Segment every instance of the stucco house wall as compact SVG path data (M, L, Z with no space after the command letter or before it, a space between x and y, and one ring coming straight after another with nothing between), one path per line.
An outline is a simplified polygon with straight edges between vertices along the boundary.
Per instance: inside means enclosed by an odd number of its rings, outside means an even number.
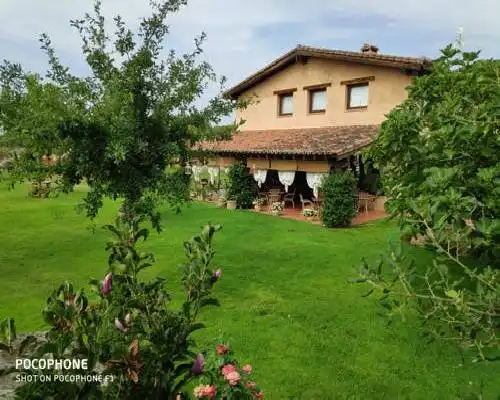
M373 65L358 64L349 62L311 57L305 63L297 62L278 72L244 92L241 96L247 98L256 95L257 102L250 105L245 110L237 112L237 121L242 117L246 121L241 130L260 130L352 125L377 124L383 122L387 113L407 97L406 87L411 84L413 77L403 73L400 69ZM353 110L347 110L347 86L341 82L369 76L375 77L369 84L369 103L367 109ZM308 113L308 91L303 87L322 84L331 84L327 89L327 105L325 113L317 114ZM273 93L277 91L297 88L293 94L294 112L292 116L278 116L278 110L279 95Z

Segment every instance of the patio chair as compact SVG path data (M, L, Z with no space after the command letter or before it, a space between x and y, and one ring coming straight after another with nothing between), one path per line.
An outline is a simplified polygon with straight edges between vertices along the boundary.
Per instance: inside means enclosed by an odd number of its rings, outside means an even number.
M358 193L357 202L357 207L358 211L363 208L366 214L367 212L368 214L369 207L370 209L375 200L376 196L364 192L360 192Z
M269 189L269 191L267 195L268 203L271 204L272 202L281 201L281 197L282 193L281 189L280 189L272 188L274 189ZM271 198L271 197L273 197L272 201Z
M302 210L303 210L307 207L305 206L309 206L314 209L314 204L311 200L307 199L304 199L302 193L299 194L300 201L302 205Z
M267 192L263 192L259 191L257 195L258 200L259 199L262 199L266 201L266 204L268 199L268 194Z
M285 201L285 206L287 202L290 203L292 203L292 206L295 210L295 205L294 201L295 197L296 189L294 188L293 192L286 193L283 198L284 203Z

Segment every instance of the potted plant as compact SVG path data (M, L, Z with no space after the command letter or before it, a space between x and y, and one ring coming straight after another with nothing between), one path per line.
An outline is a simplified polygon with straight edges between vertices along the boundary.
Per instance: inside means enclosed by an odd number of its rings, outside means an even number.
M271 213L276 215L280 215L283 213L284 207L284 202L282 201L278 202L276 202L272 203L271 208Z
M218 196L216 203L217 207L220 208L225 208L226 206L226 198L223 196Z
M254 207L254 209L258 212L262 211L263 206L264 206L266 201L265 198L257 198L253 201Z
M234 197L230 197L227 201L227 209L235 210L237 207L237 202L235 198Z
M304 217L308 220L311 220L315 218L318 214L317 210L310 208L305 208L302 213Z

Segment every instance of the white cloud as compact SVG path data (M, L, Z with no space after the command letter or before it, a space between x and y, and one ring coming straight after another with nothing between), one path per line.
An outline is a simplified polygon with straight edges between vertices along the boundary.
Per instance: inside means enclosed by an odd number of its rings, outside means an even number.
M220 74L227 75L231 84L236 83L298 43L327 46L331 43L346 43L357 48L372 35L377 37L385 31L393 33L389 43L377 43L381 49L404 48L409 55L421 55L430 51L452 39L458 27L463 25L466 44L483 47L486 54L499 56L496 44L500 38L500 25L497 21L500 5L497 0L478 0L471 2L464 0L443 0L437 3L432 0L378 0L339 0L332 2L321 0L189 0L189 5L169 20L172 26L172 37L167 39L167 48L171 46L187 51L191 47L193 37L203 31L207 32L206 56ZM18 46L15 53L4 53L3 57L8 58L22 51L24 45L31 52L34 44L27 45L28 41L36 40L41 31L49 33L55 46L65 54L79 60L79 37L68 23L69 19L81 16L92 9L93 0L42 1L38 0L1 0L0 5L0 42L15 42ZM147 0L103 0L103 8L106 15L112 16L119 12L128 22L136 24L141 16L148 14ZM280 25L289 27L276 38L271 34L266 36L261 34L262 30L279 29ZM341 18L345 25L339 25L336 21ZM427 38L423 44L421 37ZM350 18L354 23L348 24Z

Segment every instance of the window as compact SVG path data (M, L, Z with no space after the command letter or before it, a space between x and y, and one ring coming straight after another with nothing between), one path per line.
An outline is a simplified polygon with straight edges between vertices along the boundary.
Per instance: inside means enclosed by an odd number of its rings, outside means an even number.
M280 94L278 98L279 100L279 108L278 112L280 116L284 116L293 115L293 94L294 93L290 92L288 93L284 93Z
M366 108L368 105L368 87L369 87L368 83L361 83L359 84L347 85L347 109L357 109Z
M326 111L327 101L327 93L326 88L319 89L309 90L309 113L322 113Z

